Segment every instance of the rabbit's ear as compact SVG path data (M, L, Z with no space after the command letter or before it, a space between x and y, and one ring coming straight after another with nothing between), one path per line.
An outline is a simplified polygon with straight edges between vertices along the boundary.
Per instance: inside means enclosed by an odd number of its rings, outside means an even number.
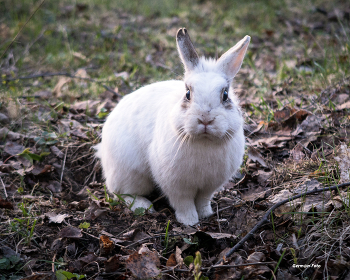
M180 28L182 29L179 29L176 36L177 48L186 71L190 71L194 69L197 66L199 59L198 55L191 41L187 31L185 28Z
M229 79L233 79L239 70L241 66L247 49L250 41L250 36L246 36L234 46L221 56L217 62L219 66L222 70L228 77Z

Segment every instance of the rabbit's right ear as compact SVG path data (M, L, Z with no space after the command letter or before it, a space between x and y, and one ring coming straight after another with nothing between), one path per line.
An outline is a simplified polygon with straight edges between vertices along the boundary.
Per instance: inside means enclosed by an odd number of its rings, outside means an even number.
M234 46L221 56L217 62L217 63L222 70L227 76L229 79L233 79L239 70L241 66L246 52L250 41L250 36L246 36Z
M177 48L180 55L180 57L184 65L186 73L188 71L189 71L193 70L197 65L199 61L199 58L197 53L191 41L187 31L185 28L180 28L182 29L179 29L176 36Z

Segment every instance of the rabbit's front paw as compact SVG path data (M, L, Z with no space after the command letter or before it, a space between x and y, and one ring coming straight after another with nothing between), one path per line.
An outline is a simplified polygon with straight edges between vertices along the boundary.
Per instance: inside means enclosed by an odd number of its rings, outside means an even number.
M185 225L193 225L199 222L198 215L196 211L192 211L182 212L176 211L176 217L177 221L184 224Z
M212 209L210 205L206 205L206 206L199 209L197 209L198 213L199 219L205 218L211 216L213 213Z

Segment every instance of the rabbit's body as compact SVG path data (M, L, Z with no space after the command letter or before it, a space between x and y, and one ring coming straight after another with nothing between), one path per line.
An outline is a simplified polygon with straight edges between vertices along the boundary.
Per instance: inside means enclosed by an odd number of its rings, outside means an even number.
M186 68L185 81L168 81L155 83L144 87L123 98L107 119L102 132L102 140L97 153L101 160L108 190L114 193L136 195L132 209L139 207L147 208L152 204L142 196L150 194L156 184L167 197L171 205L175 209L177 220L185 224L191 225L197 223L199 218L207 217L213 213L209 202L213 193L228 180L238 169L243 159L244 147L243 120L239 106L231 86L231 78L223 74L224 61L220 63L202 58L193 63L191 55L186 62L186 53L181 53L181 34L178 33L178 41L181 56ZM128 202L134 200L127 197Z

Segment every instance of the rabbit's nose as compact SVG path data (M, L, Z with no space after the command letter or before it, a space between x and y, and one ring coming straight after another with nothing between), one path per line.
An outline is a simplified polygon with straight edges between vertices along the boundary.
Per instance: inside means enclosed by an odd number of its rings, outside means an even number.
M198 124L204 124L202 125L206 126L210 124L215 120L213 118L212 120L200 119L198 117L197 121L198 119Z

